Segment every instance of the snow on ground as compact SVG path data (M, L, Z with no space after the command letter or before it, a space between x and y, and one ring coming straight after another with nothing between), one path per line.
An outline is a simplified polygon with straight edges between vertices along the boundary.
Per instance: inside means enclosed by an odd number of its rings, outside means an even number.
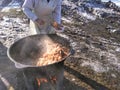
M97 61L93 62L94 61L85 61L80 65L84 67L85 66L89 67L96 72L107 72L109 70L109 66L108 68L102 66L102 63L101 63Z
M68 23L71 23L72 22L72 18L68 17L69 18L62 17L62 20Z
M91 3L87 2L89 3L84 3L84 6L82 6L82 5L79 1L79 4L77 1L77 5L73 2L67 0L63 0L63 5L65 5L71 9L68 9L72 11L73 10L74 12L74 9L79 16L80 14L80 16L90 20L95 20L97 16L98 17L102 16L101 15L101 14L106 13L110 13L113 14L111 13L115 14L113 13L119 14L120 14L120 13L115 11L112 9L107 8L101 3L102 4L95 3ZM89 9L91 9L92 12L89 13L89 12L85 10L86 8Z
M120 7L120 0L101 0L102 2L106 2L111 1L115 3L116 5Z
M27 22L25 25L24 20L22 20L19 18L15 18L5 17L4 15L3 19L0 24L0 42L3 42L6 47L8 47L17 40L18 40L23 37L27 36L29 33L25 33L28 32L29 28Z

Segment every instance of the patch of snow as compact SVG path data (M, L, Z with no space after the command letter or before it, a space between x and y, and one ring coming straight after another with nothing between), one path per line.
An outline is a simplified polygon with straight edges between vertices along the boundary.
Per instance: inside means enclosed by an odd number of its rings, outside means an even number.
M11 22L1 21L0 25L2 26L6 26L3 28L9 27L10 23Z
M73 19L69 18L62 17L62 20L68 23L71 23L73 21L71 20Z
M82 61L84 62L80 65L83 66L90 66L90 68L97 72L106 72L110 70L115 70L120 71L120 62L117 58L115 54L114 56L114 54L102 51L100 52L99 53L100 56L105 56L106 60L105 62L108 64L102 63L100 62L102 61L93 61L95 62L91 61ZM120 48L118 48L119 53L120 52Z
M77 42L70 41L72 42L71 45L72 47L76 47L77 46Z
M113 65L117 67L117 69L119 69L120 71L120 61L117 59L116 55L115 55L111 53L109 53L107 57L108 57L108 62Z
M94 71L99 72L106 72L110 69L108 67L107 69L102 66L102 63L101 63L97 61L92 62L94 61L82 61L84 62L80 65L83 66L90 66L90 69L91 67Z
M75 5L77 4L75 4L72 2L67 0L63 0L63 5L66 5L71 7L71 9L72 9L78 6Z
M21 23L23 23L23 21L19 18L11 18L4 16L3 18L3 22L2 20L0 24L1 26L10 27L10 24L11 26L13 22L14 22L18 24L25 25Z
M100 52L101 55L106 57L106 62L108 63L105 65L111 67L110 69L116 70L119 71L120 70L120 61L118 59L116 55L109 52L109 53L108 52L106 53L106 52ZM111 66L112 66L112 67Z
M12 2L7 6L10 7L20 7L20 2Z
M75 78L72 78L72 81L75 81Z
M114 78L118 77L116 75L112 73L111 76Z
M87 18L87 19L95 20L98 15L98 17L101 17L101 14L103 14L103 13L110 13L113 14L116 13L116 14L120 14L119 12L114 11L113 9L105 8L103 4L96 4L96 3L86 3L85 6L89 8L92 8L93 10L92 12L93 15L92 15L91 14L89 15L90 14L85 12L85 10L82 10L82 12L81 12L81 9L82 9L81 7L79 8L79 13L80 13L80 15L81 15ZM83 13L83 14L82 14Z
M113 33L117 31L116 29L111 29L110 32Z
M120 52L120 48L116 48L116 51L119 52Z
M111 0L113 2L118 6L120 7L120 0ZM111 1L109 0L101 0L102 2L106 2Z
M89 14L86 12L79 12L79 16L80 15L86 18L91 20L95 20L96 18L96 16L94 16L90 14Z
M21 10L21 8L17 7L6 7L2 8L0 12L2 13L2 16L5 16L3 15L7 16L8 14L8 16L12 15L16 15L17 12Z
M74 4L74 3L67 0L64 0L63 3L63 5L69 6L71 10L77 8L76 11L76 13L83 17L84 17L91 20L95 20L96 18L96 17L92 15L87 13L87 12L84 11L86 10L82 10L84 9L80 7Z

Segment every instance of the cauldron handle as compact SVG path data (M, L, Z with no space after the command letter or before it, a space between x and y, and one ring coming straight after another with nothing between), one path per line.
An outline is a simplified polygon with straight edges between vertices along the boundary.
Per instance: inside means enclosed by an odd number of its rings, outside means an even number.
M25 65L15 62L15 67L20 69L23 68L32 67L29 65Z
M71 49L70 50L70 55L74 55L75 54L75 50Z
M70 56L75 54L75 50L71 49L70 48L70 52L67 56L67 57L64 58L60 61L62 61L66 59Z

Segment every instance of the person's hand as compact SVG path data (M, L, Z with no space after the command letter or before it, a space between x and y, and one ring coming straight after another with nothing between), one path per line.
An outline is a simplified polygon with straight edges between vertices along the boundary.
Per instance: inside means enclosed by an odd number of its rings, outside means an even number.
M56 29L57 32L63 32L64 30L64 26L61 24L56 23L58 22L53 22L52 26Z
M46 23L44 21L40 19L36 19L35 22L39 25L44 25Z

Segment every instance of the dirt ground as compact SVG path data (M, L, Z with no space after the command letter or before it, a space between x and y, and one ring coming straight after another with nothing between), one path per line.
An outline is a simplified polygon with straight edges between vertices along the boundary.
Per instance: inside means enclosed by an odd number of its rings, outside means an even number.
M64 64L64 69L65 67L64 74L64 79L63 86L64 90L120 90L120 39L120 17L119 15L114 17L109 17L101 19L97 19L88 23L84 23L84 21L80 20L79 23L66 23L62 22L65 26L65 30L64 34L69 37L72 46L75 51L75 55L72 56L67 59ZM3 28L2 24L4 23L1 18L0 29L1 31L0 36L0 77L2 76L3 77L9 82L8 86L12 86L15 90L21 90L16 86L19 85L24 86L24 81L22 73L22 70L16 68L14 64L10 60L7 56L7 50L9 45L10 45L23 36L24 37L29 31L28 26L25 25L26 21L24 22L18 19L14 18L13 22L12 19L9 20L5 18L5 19L8 24L5 24ZM0 78L0 90L8 90L2 80ZM26 90L27 89L22 89L22 90ZM13 23L10 22L12 21Z
M120 46L118 44L110 43L108 44L101 41L100 42L101 38L109 39L113 41L114 42L119 43L119 34L118 32L113 34L114 33L109 33L109 32L105 30L108 25L110 25L114 27L115 28L120 28L119 26L120 24L118 23L113 23L115 22L116 22L115 19L109 19L109 18L105 20L99 20L91 22L88 24L84 25L80 25L74 24L73 26L81 29L83 30L77 32L77 28L75 33L74 29L69 29L74 27L71 26L73 25L71 25L64 23L65 25L70 27L65 29L65 34L70 37L70 39L77 43L77 44L74 48L76 52L75 55L72 56L68 58L65 62L64 69L65 67L64 76L64 82L63 84L64 90L119 90L120 88L120 81L119 74L120 76L119 68L116 67L112 64L108 65L107 59L105 56L107 56L109 51L112 48L114 50L113 44L118 47ZM24 85L24 80L22 75L22 71L19 69L15 68L15 65L10 60L7 56L7 47L2 43L0 43L0 49L1 53L0 58L0 75L6 79L7 79L10 85L11 86L15 88L15 90L18 90L17 86L18 82L19 82L19 85ZM85 61L90 61L88 60L92 60L92 62L96 62L97 60L101 62L105 68L109 67L110 68L109 71L105 71L102 69L104 72L97 72L88 65L89 66L82 66L82 63ZM0 79L0 90L7 90L5 84ZM99 58L98 52L102 52L100 51L105 51L106 53L104 57L103 55L101 60L101 57ZM92 49L88 46L92 45L95 47L93 51L92 52L93 47ZM118 56L118 61L119 59L119 53L117 53L113 52ZM101 37L100 39L97 37ZM102 42L102 44L99 43ZM75 44L73 43L72 43L73 45ZM93 65L96 66L96 64ZM20 80L20 83L19 81L17 80ZM111 21L113 22L112 24ZM97 67L100 68L102 67ZM26 89L21 89L24 90Z

